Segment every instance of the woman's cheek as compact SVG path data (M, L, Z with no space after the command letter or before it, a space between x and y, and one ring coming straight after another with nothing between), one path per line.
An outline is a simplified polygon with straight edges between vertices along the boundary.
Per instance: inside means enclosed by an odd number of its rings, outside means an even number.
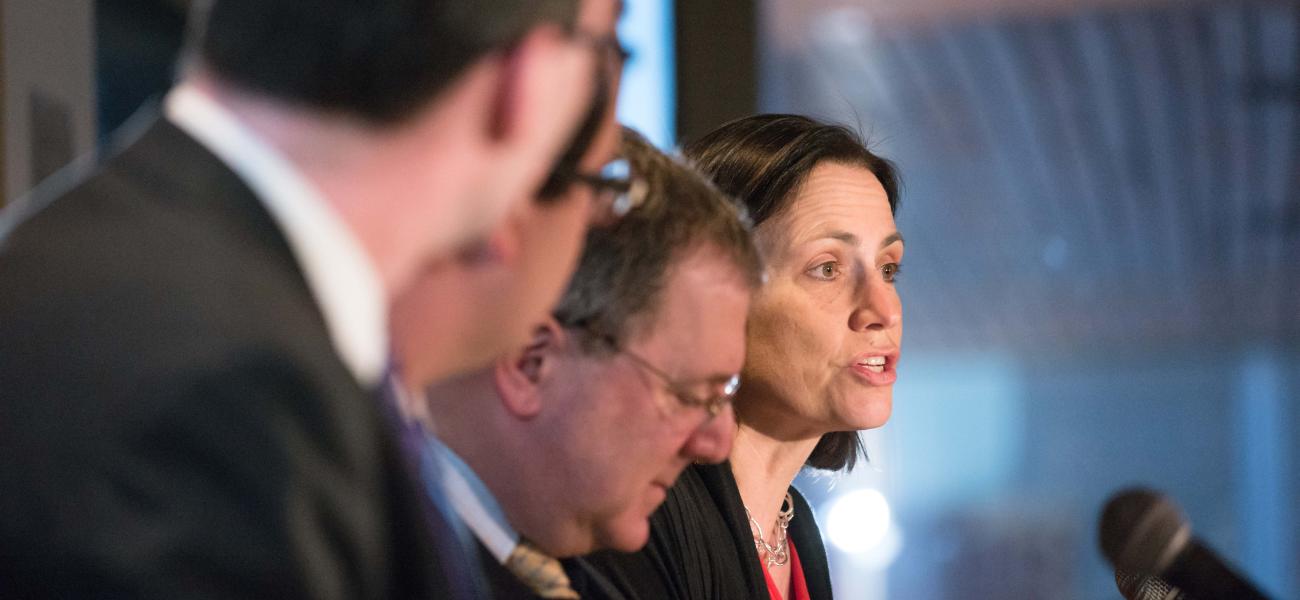
M751 313L748 326L749 359L766 368L778 368L787 373L803 370L810 361L824 362L826 349L829 345L826 340L821 339L826 328L823 322L827 317L819 307L781 297L760 301Z

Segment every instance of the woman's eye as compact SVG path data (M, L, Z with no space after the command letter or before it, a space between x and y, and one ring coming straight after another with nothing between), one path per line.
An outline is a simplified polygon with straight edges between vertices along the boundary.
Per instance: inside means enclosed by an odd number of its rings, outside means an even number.
M815 266L808 272L816 278L826 280L834 279L838 273L838 264L834 261L828 261Z
M887 263L880 268L884 281L893 283L901 273L901 264L897 263Z

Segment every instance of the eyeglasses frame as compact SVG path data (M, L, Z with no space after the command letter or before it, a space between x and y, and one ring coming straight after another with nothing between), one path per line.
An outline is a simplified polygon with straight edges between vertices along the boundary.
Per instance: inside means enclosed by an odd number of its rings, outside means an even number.
M702 408L708 413L710 420L718 415L727 405L731 404L740 385L740 377L738 373L730 376L722 386L722 393L703 399L696 396L688 390L686 385L679 381L638 354L623 347L614 336L601 333L583 323L569 327L586 334L603 344L615 354L625 356L641 368L659 378L664 386L677 400L679 404L687 408Z

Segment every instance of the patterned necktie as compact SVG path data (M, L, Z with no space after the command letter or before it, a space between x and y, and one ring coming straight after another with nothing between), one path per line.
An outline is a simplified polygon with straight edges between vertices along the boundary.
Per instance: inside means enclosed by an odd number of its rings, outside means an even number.
M570 582L559 561L543 552L522 538L507 559L503 566L542 598L576 600L581 597L572 589Z

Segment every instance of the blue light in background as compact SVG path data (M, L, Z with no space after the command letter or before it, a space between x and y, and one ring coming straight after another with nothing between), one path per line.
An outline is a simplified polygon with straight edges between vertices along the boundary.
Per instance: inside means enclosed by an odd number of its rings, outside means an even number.
M998 501L1016 478L1025 452L1025 380L1019 364L1012 356L989 352L977 353L912 352L900 368L900 378L895 386L893 415L886 426L864 432L869 463L843 476L825 477L804 472L795 483L827 512L828 523L823 532L833 541L829 549L835 588L846 597L873 600L887 599L892 562L916 538L907 532L908 523L925 522L924 516ZM853 529L860 524L829 521L829 515L843 498L856 496L862 490L878 490L889 516L875 520L890 523L873 548L844 550L835 541L835 529ZM855 535L866 536L861 528Z
M1279 597L1293 597L1293 576L1291 554L1294 518L1287 501L1295 494L1287 489L1292 468L1286 448L1287 396L1279 358L1271 352L1257 351L1246 355L1239 369L1236 404L1236 427L1240 442L1238 484L1238 512L1241 516L1243 554L1239 562L1269 593Z
M675 103L675 87L673 17L672 2L665 0L626 0L623 17L618 25L618 33L622 42L632 53L632 58L625 66L620 89L617 111L619 121L639 131L658 147L669 150L674 145Z
M1025 416L1023 382L1018 364L1010 357L991 353L949 355L914 352L900 368L900 378L895 387L894 415L883 431L868 433L885 436L881 449L882 468L892 472L891 495L900 505L912 508L954 506L995 497L1015 479L1025 448ZM873 437L868 435L869 449Z

